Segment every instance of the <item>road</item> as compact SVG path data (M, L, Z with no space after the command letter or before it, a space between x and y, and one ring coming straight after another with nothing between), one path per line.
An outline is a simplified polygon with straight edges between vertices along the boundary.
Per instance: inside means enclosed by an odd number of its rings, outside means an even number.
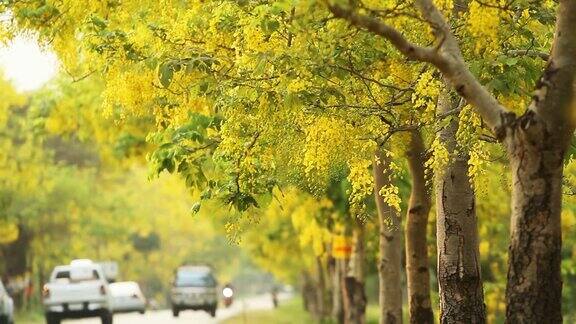
M211 318L208 313L200 311L183 311L178 318L174 318L170 310L149 311L143 315L137 313L123 314L118 314L114 316L114 324L178 324L182 323L192 324L212 324L221 322L221 321L241 314L246 311L273 309L271 295L261 295L240 300L236 300L230 308L221 308L217 310L216 318ZM99 318L89 318L91 319L73 320L66 320L62 323L71 324L100 324ZM279 296L282 301L291 297L289 294L282 294Z

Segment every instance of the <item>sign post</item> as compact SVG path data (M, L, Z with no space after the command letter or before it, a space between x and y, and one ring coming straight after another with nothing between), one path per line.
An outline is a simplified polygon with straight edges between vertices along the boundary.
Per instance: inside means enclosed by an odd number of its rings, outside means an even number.
M351 237L343 235L333 235L332 254L335 259L346 259L351 257L352 251L352 241Z

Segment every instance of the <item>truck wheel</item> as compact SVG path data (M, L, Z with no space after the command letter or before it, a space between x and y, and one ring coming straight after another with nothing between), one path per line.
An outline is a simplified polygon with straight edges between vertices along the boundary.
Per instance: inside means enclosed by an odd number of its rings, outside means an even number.
M177 308L173 308L172 311L173 317L177 317L179 316L179 312L180 312Z
M60 319L56 314L50 313L46 313L45 315L46 323L49 324L60 324L61 320Z
M106 312L102 315L101 316L101 323L104 324L113 324L113 316L110 312Z

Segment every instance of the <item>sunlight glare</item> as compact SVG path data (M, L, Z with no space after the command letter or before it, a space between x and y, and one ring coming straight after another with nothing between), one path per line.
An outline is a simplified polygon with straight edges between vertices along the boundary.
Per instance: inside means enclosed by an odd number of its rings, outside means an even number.
M54 53L41 49L35 40L23 37L18 37L5 45L0 45L0 68L6 78L12 81L17 89L24 92L38 89L55 76L58 71L58 60Z

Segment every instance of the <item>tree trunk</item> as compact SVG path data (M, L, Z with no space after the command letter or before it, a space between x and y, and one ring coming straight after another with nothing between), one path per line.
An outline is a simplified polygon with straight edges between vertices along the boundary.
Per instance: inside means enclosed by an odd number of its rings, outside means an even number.
M328 308L326 303L327 301L327 289L325 275L325 269L321 257L317 256L316 259L317 275L316 294L317 316L319 320L324 320L329 313Z
M532 101L526 113L518 118L508 115L501 116L504 125L497 134L500 139L504 139L510 159L510 164L513 176L513 186L508 278L506 294L507 304L506 323L561 323L562 288L561 269L561 222L563 161L576 127L576 35L575 31L576 11L576 0L562 0L558 1L556 26L552 48L547 64L533 94Z
M32 239L32 235L23 224L18 224L19 234L16 240L2 247L2 256L5 261L5 275L9 281L8 286L14 288L13 283L17 282L16 288L11 292L14 300L14 307L21 310L25 303L26 291L25 284L27 280L25 276L28 270L28 255Z
M559 141L545 131L545 129L531 112L522 116L514 133L506 139L513 179L512 211L511 222L511 239L509 251L509 264L506 296L507 300L506 323L562 323L561 304L561 228L560 224L562 191L562 181L564 150L557 145ZM528 125L528 128L520 127Z
M380 231L379 244L379 255L380 259L378 263L379 283L380 324L393 324L402 323L402 309L401 266L402 243L401 238L401 221L397 212L394 207L387 204L379 193L382 188L391 185L391 172L389 168L389 158L380 152L377 152L373 166L375 185L375 199L377 207Z
M342 285L343 281L343 268L345 265L344 260L334 259L334 269L332 277L333 286L332 293L332 317L336 323L343 323L344 321L343 289Z
M42 292L42 288L46 282L46 274L45 276L46 271L45 271L43 262L41 261L37 263L37 272L38 270L37 276L38 284L37 282L36 296L36 300L41 302L43 297Z
M315 321L322 322L329 316L329 305L327 305L327 298L328 296L325 277L325 269L321 257L315 257L315 270L313 274L303 270L302 277L303 281L302 292L302 296L305 310L311 314Z
M426 154L422 136L418 130L411 133L411 143L407 154L412 186L406 222L406 263L409 313L410 323L417 324L433 324L434 320L430 297L430 278L428 262L427 230L428 218L431 206L431 189L425 178L425 168Z
M311 277L305 270L302 274L302 297L304 309L311 314L313 318L317 319L317 307L316 302L317 302L315 289L314 287L314 283Z
M10 278L15 277L19 277L26 273L28 266L28 253L31 240L31 236L30 234L24 225L18 224L18 238L14 241L2 247L2 254L5 261L5 275Z
M452 158L443 171L436 175L437 240L438 260L438 274L440 305L440 323L484 323L486 319L485 306L483 300L483 290L481 277L477 225L477 219L475 211L475 194L468 175L468 156L462 147L457 153L455 136L458 126L458 119L454 119L439 133L442 141ZM448 97L446 92L439 100L439 113L450 111L455 106Z
M352 324L365 324L366 299L364 281L365 241L365 233L363 225L359 224L353 231L354 241L353 249L346 275L344 279L343 287L344 289L344 301L345 315L344 322Z

